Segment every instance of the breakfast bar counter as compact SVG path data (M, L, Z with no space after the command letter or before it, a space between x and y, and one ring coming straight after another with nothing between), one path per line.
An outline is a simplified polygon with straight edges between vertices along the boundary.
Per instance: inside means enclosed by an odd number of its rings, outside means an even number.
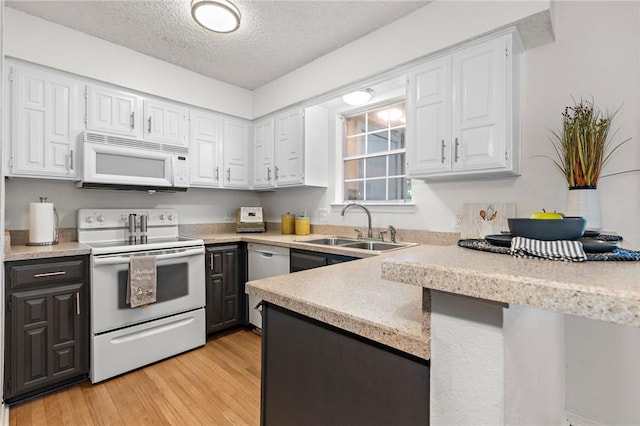
M640 261L600 261L570 262L517 258L507 255L484 252L453 246L446 246L429 250L405 252L386 259L382 263L382 277L389 280L411 284L430 289L502 303L519 305L636 327L640 326Z

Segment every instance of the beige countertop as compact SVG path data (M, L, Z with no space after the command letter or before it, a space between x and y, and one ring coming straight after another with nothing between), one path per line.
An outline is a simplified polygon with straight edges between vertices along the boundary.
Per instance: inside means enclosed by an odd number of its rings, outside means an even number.
M416 286L406 285L380 279L380 270L383 259L393 254L386 253L379 256L255 281L248 282L246 286L247 293L290 310L424 359L430 359L430 318L428 309L423 310L422 301L422 289ZM412 252L419 249L424 250L425 246L402 249L402 252Z
M83 244L76 242L61 242L55 245L41 246L13 245L4 248L4 261L9 261L33 259L69 256L82 255L88 255L90 252L90 248Z
M515 304L631 326L640 327L640 262L628 261L592 261L575 263L537 259L526 259L462 248L457 246L449 246L402 252L385 258L382 264L382 278L432 289L510 304Z
M380 276L382 259L400 251L394 250L383 253L365 250L305 243L306 240L331 236L322 234L300 235L286 235L276 232L238 234L234 232L207 233L193 231L184 235L202 239L206 245L242 242L265 244L358 257L360 260L247 283L247 292L283 307L421 358L429 359L430 320L429 309L423 309L423 291L419 287L383 280ZM57 245L40 247L34 246L16 245L5 248L5 261L64 256L91 253L88 247L76 242L65 242ZM401 249L401 251L412 251L424 246Z

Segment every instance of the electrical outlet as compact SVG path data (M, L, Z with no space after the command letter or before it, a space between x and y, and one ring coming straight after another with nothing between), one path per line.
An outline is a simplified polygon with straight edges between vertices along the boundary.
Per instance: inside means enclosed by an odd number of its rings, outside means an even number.
M454 224L453 222L454 229L458 229L462 228L463 217L462 214L458 213L454 215Z
M319 221L322 222L328 222L329 218L329 209L327 208L319 208L318 211L319 217Z
M227 221L232 221L236 212L235 210L229 209L227 211L226 209L224 220Z

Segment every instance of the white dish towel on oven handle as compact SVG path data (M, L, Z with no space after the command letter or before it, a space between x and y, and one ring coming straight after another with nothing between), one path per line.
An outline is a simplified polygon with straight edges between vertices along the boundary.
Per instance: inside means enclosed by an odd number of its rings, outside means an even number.
M157 286L157 279L156 256L131 256L129 263L129 269L128 282L126 296L126 302L129 303L131 308L135 308L140 306L144 306L156 302Z

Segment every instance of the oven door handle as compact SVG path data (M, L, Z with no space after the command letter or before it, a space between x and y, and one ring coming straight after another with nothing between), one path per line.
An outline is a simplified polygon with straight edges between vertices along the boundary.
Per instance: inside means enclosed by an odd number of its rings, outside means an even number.
M173 253L156 255L156 260L160 261L161 260L174 259L178 258L195 256L206 253L204 248L196 248L177 252ZM107 265L122 264L129 263L130 259L130 256L117 256L113 257L103 257L105 258L95 257L94 260L94 265L98 266Z

